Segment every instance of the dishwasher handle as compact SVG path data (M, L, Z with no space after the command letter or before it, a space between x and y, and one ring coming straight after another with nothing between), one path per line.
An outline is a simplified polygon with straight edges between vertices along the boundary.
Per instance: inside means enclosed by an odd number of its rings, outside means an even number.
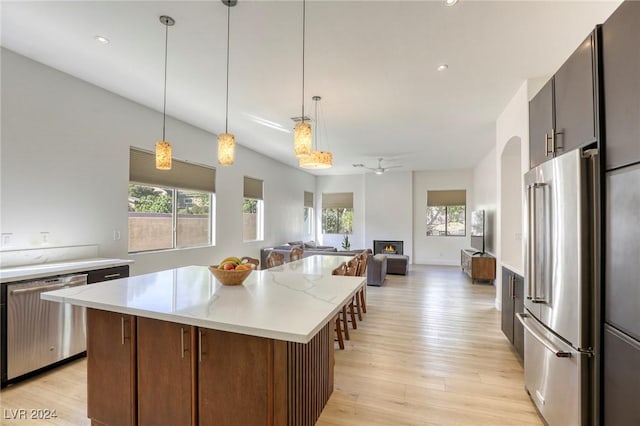
M43 281L34 281L29 287L11 290L8 292L12 295L16 295L36 292L40 292L63 288L79 286L87 284L87 277L86 273L81 275L76 275L45 280ZM46 285L38 285L38 283L46 283Z

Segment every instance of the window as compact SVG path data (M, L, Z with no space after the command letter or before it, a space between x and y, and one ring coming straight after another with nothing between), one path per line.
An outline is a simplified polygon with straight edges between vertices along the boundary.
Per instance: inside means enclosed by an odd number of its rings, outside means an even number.
M215 209L215 169L205 166L173 160L172 171L156 171L154 154L131 148L130 153L130 180L128 194L128 253L205 246L212 245L214 240L213 231L213 213Z
M352 233L353 225L353 193L322 193L322 225L324 234L343 234Z
M314 194L311 192L304 191L304 228L303 230L305 234L310 236L313 235L313 214L314 198Z
M427 191L426 224L426 236L466 236L466 226L465 222L466 214L466 190L446 190L442 191Z
M243 241L255 241L264 239L263 232L263 182L264 181L244 176L244 183L243 216Z

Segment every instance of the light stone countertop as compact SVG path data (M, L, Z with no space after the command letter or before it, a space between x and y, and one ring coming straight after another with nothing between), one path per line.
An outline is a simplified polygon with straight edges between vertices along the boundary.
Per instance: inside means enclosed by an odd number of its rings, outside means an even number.
M83 259L71 260L54 263L48 263L17 266L0 269L0 283L6 283L25 280L41 278L72 273L132 264L134 260L122 259L100 258L93 258L89 259Z
M241 286L222 286L205 266L189 266L84 286L43 293L42 298L46 300L69 303L75 305L213 329L294 342L306 343L333 318L358 289L366 284L366 277L331 276L331 270L352 256L313 256L272 269L253 271Z

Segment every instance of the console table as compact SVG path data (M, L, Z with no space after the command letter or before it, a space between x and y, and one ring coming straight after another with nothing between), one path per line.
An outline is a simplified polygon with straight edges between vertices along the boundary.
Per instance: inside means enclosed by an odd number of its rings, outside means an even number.
M488 254L476 254L476 250L462 249L461 252L461 268L472 280L472 284L476 281L487 281L494 282L496 275L496 258Z

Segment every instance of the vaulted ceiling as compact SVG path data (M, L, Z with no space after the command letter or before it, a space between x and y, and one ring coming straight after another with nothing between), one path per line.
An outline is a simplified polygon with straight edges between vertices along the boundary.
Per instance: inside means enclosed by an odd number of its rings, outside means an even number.
M524 80L550 76L598 23L603 23L620 1L461 1L449 8L441 1L314 1L306 4L305 114L314 117L313 95L321 95L317 145L334 153L335 168L317 174L363 173L367 169L351 167L353 162L375 167L379 156L385 158L384 165L403 165L395 170L417 170L473 167L495 144L495 120ZM209 1L2 1L2 46L162 112L165 29L158 19L161 14L173 17L177 24L169 29L167 82L167 114L216 134L225 130L225 79L227 7L219 0ZM240 1L231 9L229 98L229 128L239 144L296 167L297 163L292 153L292 117L300 116L302 99L302 1ZM100 34L111 41L103 45L94 38ZM167 138L177 145L180 141L171 138L171 129L167 127ZM444 72L436 70L441 63L449 66ZM212 138L212 158L217 145Z

